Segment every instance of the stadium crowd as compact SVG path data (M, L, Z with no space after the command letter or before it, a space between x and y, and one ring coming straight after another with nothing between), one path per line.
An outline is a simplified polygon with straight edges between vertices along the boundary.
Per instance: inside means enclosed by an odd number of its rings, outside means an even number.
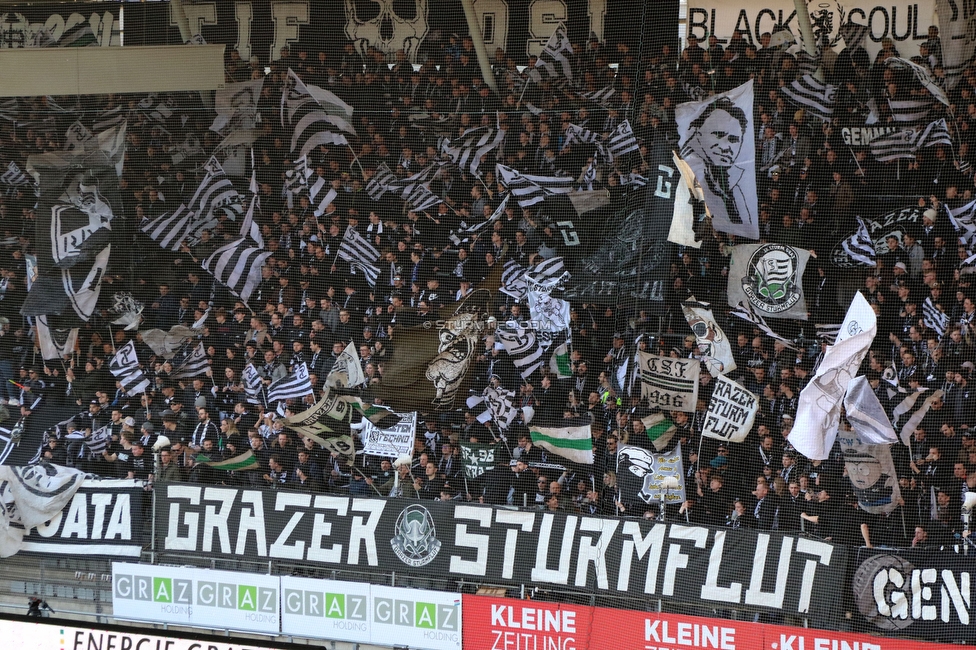
M844 544L910 546L945 544L964 529L959 512L965 493L976 488L976 405L969 386L976 360L976 298L964 260L970 255L943 210L969 200L974 186L968 132L976 113L976 72L969 68L950 94L952 106L934 105L929 119L946 115L957 141L923 149L913 158L878 163L867 146L848 146L840 132L865 124L873 98L883 126L892 120L885 98L927 93L909 72L884 65L897 53L889 40L873 61L862 47L823 55L826 77L839 87L833 120L819 121L786 99L780 90L797 77L797 59L763 35L758 48L737 34L727 45L690 38L686 48L658 45L642 51L596 41L575 44L574 75L586 93L612 87L615 93L597 103L566 92L550 81L525 84L525 74L500 50L492 61L499 96L483 80L470 37L450 35L416 69L399 56L391 66L379 51L362 58L352 46L284 49L278 61L244 60L232 50L226 61L228 83L266 77L259 107L261 134L253 147L260 202L256 220L271 252L262 280L246 306L199 268L199 262L235 235L233 223L223 221L199 243L170 254L138 231L138 225L172 210L195 190L202 156L174 164L170 154L193 131L209 154L221 141L209 128L213 115L195 94L172 95L173 116L161 123L136 110L138 97L82 97L81 110L96 113L122 105L130 110L123 182L124 221L119 230L132 250L104 281L132 292L144 305L142 330L203 322L200 337L211 363L205 375L183 379L136 334L109 325L111 291L103 291L104 308L82 331L76 353L63 361L41 361L30 324L18 312L26 294L26 254L33 252L35 196L29 186L5 187L0 206L4 242L0 254L0 395L29 417L35 396L78 407L80 414L48 437L42 456L104 476L244 485L430 499L455 499L617 516L681 518L718 526L799 530ZM437 136L485 123L506 130L504 143L486 157L527 173L584 175L595 155L592 143L564 144L570 123L608 134L626 117L632 124L642 150L598 169L588 184L607 191L618 209L637 185L620 183L623 176L653 177L644 160L654 144L677 145L674 106L690 99L728 90L751 78L755 84L756 145L762 239L815 250L805 281L811 321L839 322L850 299L838 286L845 272L830 265L828 250L853 229L858 208L878 193L899 194L925 211L921 224L890 240L875 269L861 268L862 293L879 312L879 332L863 370L890 411L889 386L942 388L944 394L914 431L911 447L893 446L903 504L888 516L860 511L840 452L821 462L800 457L788 442L800 392L813 374L822 343L805 339L796 352L721 311L733 238L700 223L701 249L674 247L666 317L658 319L637 301L572 304L572 380L557 380L544 369L523 381L488 331L471 372L475 394L494 381L517 391L517 407L531 406L539 413L593 416L594 465L574 465L533 445L521 416L506 430L477 420L460 395L454 411L420 413L412 465L360 454L354 464L285 428L274 405L248 399L241 373L252 362L266 385L306 362L317 394L285 407L294 414L311 405L346 343L355 343L368 383L354 391L369 403L397 344L397 328L431 321L438 310L462 298L508 258L527 266L563 251L549 214L511 204L490 231L458 245L451 232L496 210L505 191L486 162L480 179L445 165L429 189L445 201L427 213L408 211L400 198L373 201L363 189L381 162L404 178L441 156ZM711 302L733 345L738 370L729 375L761 398L757 422L745 443L725 445L699 435L714 379L702 371L697 413L671 412L684 457L688 500L666 508L620 496L616 484L618 446L647 446L640 387L620 386L617 370L638 348L684 359L701 356L678 305L689 294ZM309 164L338 194L319 217L307 195L288 197L285 172L294 166L277 114L288 69L351 104L359 140L351 147L319 146L309 156ZM55 114L56 128L0 123L0 163L26 167L27 155L61 149L64 129L75 118ZM336 253L348 224L384 253L375 288ZM127 395L107 367L113 351L131 339L152 387L143 395ZM501 443L496 469L466 480L459 442ZM235 457L250 447L260 469L229 472L194 462L200 452L210 460ZM921 318L921 302L931 295L950 318L941 338ZM492 307L499 321L526 316L527 307L499 292ZM916 54L943 80L937 28ZM82 438L108 424L113 436L106 449L93 452ZM36 118L49 116L51 98L20 99L22 109ZM154 466L152 447L163 434L170 441Z

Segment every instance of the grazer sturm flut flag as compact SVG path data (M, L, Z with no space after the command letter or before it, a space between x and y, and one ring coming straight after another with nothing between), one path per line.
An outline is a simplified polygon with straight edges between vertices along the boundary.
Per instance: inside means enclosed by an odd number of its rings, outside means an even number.
M872 343L877 332L877 316L862 294L855 292L853 301L845 317L835 345L828 347L812 380L800 393L795 421L789 440L796 450L807 458L823 460L828 457L838 431L842 401Z
M675 111L681 156L691 169L699 182L716 230L752 239L759 238L758 197L755 173L756 162L753 117L753 85L752 80L730 91L713 96L704 101L679 104Z
M759 400L757 396L734 381L723 376L718 376L715 385L702 428L702 436L723 441L739 443L745 440L753 425L759 408Z
M739 244L733 248L727 288L729 306L736 307L742 302L746 303L756 315L769 318L786 318L807 320L807 311L802 279L810 254L807 250L776 243L761 244Z
M637 350L636 357L638 364L638 377L641 383L641 395L651 406L670 411L694 412L696 408L700 363L698 359L685 359L662 357Z

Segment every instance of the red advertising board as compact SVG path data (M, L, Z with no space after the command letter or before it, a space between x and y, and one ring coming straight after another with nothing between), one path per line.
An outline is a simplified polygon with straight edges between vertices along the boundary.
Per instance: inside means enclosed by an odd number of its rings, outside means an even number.
M473 596L464 596L462 629L464 650L942 650L954 650L957 646L876 637L865 635L707 618L541 602L537 601Z
M463 647L467 650L488 650L494 648L501 650L584 650L591 647L591 624L595 608L590 607L525 600L464 595L462 606Z

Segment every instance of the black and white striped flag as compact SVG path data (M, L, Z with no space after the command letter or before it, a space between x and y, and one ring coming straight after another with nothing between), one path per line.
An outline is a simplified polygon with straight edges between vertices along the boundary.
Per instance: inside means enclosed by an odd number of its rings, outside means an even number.
M423 185L418 184L409 189L409 192L405 190L403 197L408 205L410 210L418 212L424 212L443 202L441 197L433 193L430 189Z
M923 302L922 309L923 323L929 328L936 332L940 339L944 336L949 323L949 316L942 310L940 306L933 302L930 295Z
M128 111L127 107L120 105L105 111L95 117L92 127L92 132L96 134L118 126L125 121Z
M598 133L575 124L569 124L565 132L564 146L569 146L576 143L591 144L596 145L602 150L603 148L602 139L602 134Z
M106 425L92 432L91 436L85 438L85 444L89 451L94 455L100 455L106 451L111 440L112 433L110 425Z
M535 330L519 327L517 323L512 322L497 326L496 335L500 343L509 355L514 365L523 378L527 378L543 365L544 357L544 352L539 344Z
M306 156L302 156L295 161L292 167L284 172L284 179L283 188L287 195L292 197L297 196L309 188L309 178L312 172L309 168Z
M482 157L498 147L504 139L506 131L486 126L479 126L468 130L453 140L443 139L440 148L441 152L461 169L467 168L473 176L477 176Z
M119 381L123 390L129 395L144 393L151 383L140 367L135 348L134 342L130 340L126 345L118 349L109 364L109 370Z
M288 375L269 385L267 397L269 403L282 401L290 399L300 399L313 393L313 389L306 363L301 363Z
M380 252L356 231L352 226L348 226L345 232L338 251L338 257L350 263L351 267L362 270L370 286L375 286L380 270L376 263L380 257Z
M189 341L178 351L171 361L174 369L170 379L194 378L205 374L211 367L211 361L207 355L202 340L194 347L189 347L193 344Z
M950 104L949 100L944 90L939 84L927 68L908 59L897 57L890 57L885 60L885 65L897 68L906 68L912 71L919 84L929 91L934 100L939 102L948 107Z
M636 187L643 187L647 185L647 178L636 172L629 174L620 174L620 184L623 186L632 185Z
M172 212L167 212L141 226L141 230L160 245L163 249L178 252L181 245L186 239L192 230L196 221L196 215L183 204Z
M242 372L243 387L249 403L258 404L263 387L262 379L260 374L253 364L249 363L244 368Z
M20 169L16 163L11 161L8 165L7 169L0 177L0 183L10 186L15 187L23 185L30 184L33 180L30 175Z
M639 145L633 130L628 120L624 119L609 136L605 144L608 160L612 162L622 155L639 150Z
M189 235L192 239L198 239L202 230L214 228L219 222L219 217L223 216L234 222L245 213L242 197L215 157L211 158L203 167L206 174L187 206L196 216Z
M504 263L500 289L504 293L520 300L526 296L528 289L525 273L526 269L510 258Z
M916 123L925 120L928 116L935 102L932 98L928 97L902 100L896 100L888 99L888 104L891 112L892 118L895 122L906 123Z
M318 217L323 215L328 207L334 202L338 195L337 190L332 187L330 182L323 177L316 177L314 181L310 181L309 192L310 203L314 206L314 214Z
M852 49L860 47L870 30L868 26L849 21L838 29L838 36L844 40L846 47Z
M580 92L579 96L587 100L598 104L605 107L608 105L610 98L615 94L615 90L612 86L607 86L597 90L586 92Z
M571 82L574 77L571 60L575 55L565 26L560 22L537 59L536 68L543 68L550 79L565 79Z
M885 162L901 158L914 158L920 148L938 145L945 145L952 146L953 140L945 119L941 118L927 124L923 127L912 127L900 129L873 139L870 143L871 152L877 161Z
M747 321L775 340L780 341L786 348L796 350L794 342L781 336L771 329L762 316L754 313L750 306L746 303L741 302L729 312L732 315Z
M367 183L365 190L368 196L374 201L380 200L386 192L398 192L402 189L402 185L397 176L385 163L381 163L376 169L374 174Z
M811 75L815 74L821 63L822 51L818 48L815 54L811 55L802 49L796 54L797 70L799 75Z
M806 111L811 115L824 121L830 121L834 108L836 86L829 84L824 84L811 75L804 75L794 81L789 85L782 87L782 91L793 103Z
M861 217L857 217L857 230L849 237L842 241L842 249L856 262L863 265L873 267L877 266L876 251L870 232L866 223Z
M832 324L815 324L816 337L829 345L834 345L842 325L841 323L834 323Z
M261 270L266 261L273 253L255 245L246 237L241 237L219 248L206 259L202 265L205 270L212 274L214 278L247 303L250 297L261 281Z
M566 268L565 263L563 258L558 256L542 260L526 271L525 275L527 280L533 283L547 286L551 286L567 278L569 274Z
M515 390L509 390L503 386L495 387L490 385L483 390L481 396L473 395L466 400L467 407L472 410L479 422L484 423L494 420L500 429L505 430L509 428L520 411L515 405L516 395Z
M353 109L329 91L319 88L308 88L290 68L287 81L283 90L281 115L283 126L290 126L294 129L290 144L290 151L298 157L303 157L321 145L348 145L346 134L356 136L355 130L350 122Z
M501 182L515 197L520 207L529 207L544 200L548 196L572 192L575 179L570 176L546 176L527 174L498 163L496 167L497 176Z

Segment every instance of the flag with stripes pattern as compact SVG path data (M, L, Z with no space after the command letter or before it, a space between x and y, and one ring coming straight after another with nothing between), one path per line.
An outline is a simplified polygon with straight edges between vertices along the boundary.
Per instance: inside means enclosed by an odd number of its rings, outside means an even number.
M545 200L547 196L570 193L573 189L575 179L570 176L547 176L528 174L523 173L499 163L496 167L497 176L502 184L514 195L520 207L529 207Z
M876 250L867 225L863 218L857 216L857 230L849 237L842 241L842 248L854 261L860 264L871 267L877 266L877 257Z
M281 114L282 124L293 128L289 151L302 158L321 145L348 145L347 134L355 136L356 132L349 120L352 115L352 108L332 93L320 88L314 88L315 95L290 68L288 78L283 90Z
M132 395L144 393L151 383L140 367L135 348L134 342L130 340L126 345L118 349L109 364L109 371L119 380L121 387L127 394Z
M261 281L261 269L267 260L274 254L258 246L248 237L240 237L216 250L201 264L214 278L247 303Z
M782 87L782 91L794 104L808 112L812 116L824 121L829 121L833 114L836 90L836 86L822 83L812 75L803 75L788 85Z
M364 238L350 224L345 232L337 253L338 257L350 263L352 268L362 270L370 286L375 287L380 270L376 263L380 257L380 252Z
M477 176L482 157L500 146L504 139L506 131L488 126L480 126L467 130L457 138L451 140L444 138L441 142L440 151L461 169L468 169L473 176Z
M561 22L554 31L542 50L536 63L536 67L544 70L549 79L563 79L571 82L574 78L571 60L575 55L565 26Z
M183 346L170 361L173 367L173 372L170 377L173 379L194 378L205 374L211 367L211 362L201 341L196 346L192 346L192 342L187 342Z
M296 366L292 372L269 385L267 396L268 402L278 402L290 399L300 399L314 392L306 363L301 363Z
M922 307L923 323L939 335L940 340L945 335L949 322L949 316L942 310L941 306L935 303L930 296L924 300Z

